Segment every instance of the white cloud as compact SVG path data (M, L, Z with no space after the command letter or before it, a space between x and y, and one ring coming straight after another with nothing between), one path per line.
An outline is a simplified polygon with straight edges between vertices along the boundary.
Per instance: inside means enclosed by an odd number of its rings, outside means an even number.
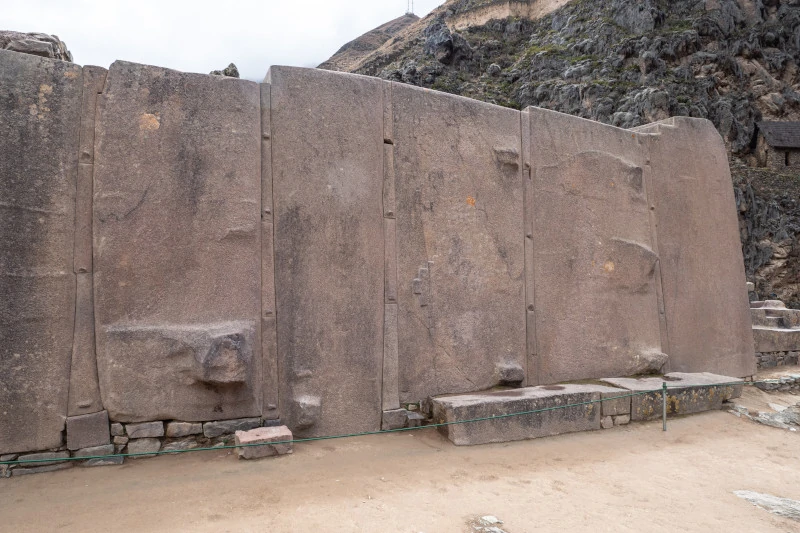
M2 29L56 34L68 45L77 63L109 66L116 58L193 72L208 72L236 62L244 78L261 80L270 65L316 66L334 53L343 44L379 25L405 13L408 0L230 0L226 2L202 0L138 0L131 2L100 0L30 0L23 2L0 1L11 5L2 6ZM423 17L444 0L415 0L415 12Z

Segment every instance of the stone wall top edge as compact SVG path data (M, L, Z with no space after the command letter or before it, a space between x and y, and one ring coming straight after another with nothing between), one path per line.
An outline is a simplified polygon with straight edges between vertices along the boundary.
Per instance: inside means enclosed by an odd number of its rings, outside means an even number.
M254 81L243 79L199 73L182 71L175 69L123 60L115 60L108 69L109 73L113 73L124 68L143 70L158 71L174 73L186 78L194 78L198 79L205 78L215 79L221 83L239 84L239 85L256 87L260 84Z
M75 69L76 70L82 70L82 66L72 62L51 58L47 58L35 55L8 50L4 50L0 49L0 63L10 60L15 60L20 62L37 63L41 65L51 64L49 65L61 64Z

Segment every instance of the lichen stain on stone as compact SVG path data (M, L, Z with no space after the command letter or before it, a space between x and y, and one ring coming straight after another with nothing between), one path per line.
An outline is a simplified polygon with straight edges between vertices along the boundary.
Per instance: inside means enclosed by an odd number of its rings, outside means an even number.
M470 196L468 196L466 201L468 205L472 206L473 208L476 204L476 200L474 197Z
M69 79L74 79L78 77L78 72L74 71L66 71L63 76Z
M139 129L142 131L154 131L160 129L160 116L157 114L153 114L145 113L140 116L139 121Z
M616 267L614 262L610 261L608 261L604 264L603 268L605 272L609 273L609 274L614 272Z
M29 108L29 112L32 116L36 116L38 119L42 119L44 114L50 111L50 109L47 105L47 95L53 94L53 87L46 84L41 84L37 96L37 102L30 105Z

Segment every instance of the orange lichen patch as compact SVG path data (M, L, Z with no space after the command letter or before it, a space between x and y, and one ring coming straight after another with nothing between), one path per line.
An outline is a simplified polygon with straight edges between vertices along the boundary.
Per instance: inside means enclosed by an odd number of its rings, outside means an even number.
M607 261L604 265L603 267L606 272L610 273L614 272L615 268L615 263L611 261Z
M140 116L139 122L139 126L140 130L147 131L154 131L160 129L160 118L158 114L152 114L146 113Z
M474 197L470 196L468 196L467 199L467 204L473 207L476 205L476 200Z

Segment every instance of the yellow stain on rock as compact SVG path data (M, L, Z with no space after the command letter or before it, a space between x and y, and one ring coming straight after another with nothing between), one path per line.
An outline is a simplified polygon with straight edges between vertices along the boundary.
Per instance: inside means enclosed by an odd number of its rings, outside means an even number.
M611 261L608 261L604 264L603 269L608 273L613 273L615 269L615 263Z
M64 72L64 77L71 79L74 79L78 77L78 72L74 71L68 71Z
M476 205L476 200L474 197L470 196L468 196L467 199L467 204L473 207Z
M139 119L139 126L140 130L145 131L154 131L160 129L160 118L158 114L152 114L146 113L141 115Z

